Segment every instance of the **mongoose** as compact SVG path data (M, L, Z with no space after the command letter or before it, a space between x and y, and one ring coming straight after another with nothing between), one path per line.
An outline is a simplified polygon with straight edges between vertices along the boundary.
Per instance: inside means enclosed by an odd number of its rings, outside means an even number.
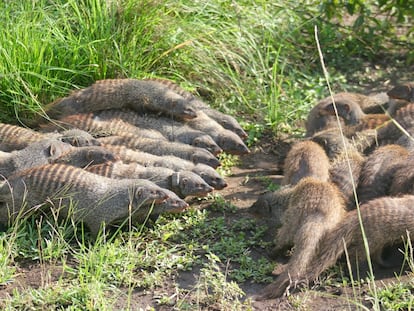
M226 152L232 154L240 155L249 153L249 150L242 140L238 135L231 131L224 128L218 123L202 111L197 111L197 117L186 121L186 124L193 128L201 131L211 136L218 146L222 148Z
M396 168L391 178L389 193L391 196L395 196L403 194L414 194L414 154L410 153L407 158L404 158Z
M401 127L404 129L409 129L413 128L414 124L414 103L405 106L397 110L394 116L394 120L388 123L383 127L378 130L378 139L385 142L397 140L400 136L404 135L403 130L402 132Z
M212 108L194 95L180 87L179 85L169 80L157 78L153 78L148 80L150 80L158 82L165 85L175 92L182 96L189 101L193 108L197 111L202 111L221 125L226 129L231 130L243 139L248 137L247 133L245 132L236 119L229 115L223 113L217 110Z
M249 212L254 215L264 218L270 222L273 228L279 228L282 224L282 218L283 214L287 208L292 193L295 188L291 185L287 185L280 188L275 191L269 191L264 193L260 195L256 201L249 207Z
M295 249L289 261L283 268L276 280L264 289L261 299L276 297L281 296L292 281L296 286L296 281L300 281L303 274L312 260L325 234L330 231L339 223L344 219L346 213L342 196L337 188L334 184L316 179L311 177L305 177L295 187L290 197L288 207L284 214L282 219L283 225L277 232L275 240L275 253L288 246L294 245Z
M37 132L31 129L25 128L19 126L2 123L0 123L0 150L7 152L15 150L22 149L32 142L37 141L44 139L43 134Z
M65 115L98 111L108 109L130 108L139 111L147 111L162 112L169 116L174 116L181 119L194 118L196 114L193 108L190 106L188 101L178 94L172 91L166 86L153 81L132 79L108 79L98 81L86 88L75 91L68 96L58 100L46 106L45 110L50 118L58 119Z
M112 136L99 138L99 142L106 144L119 145L160 156L169 155L173 155L197 163L203 163L215 168L221 165L219 161L213 154L204 149L180 143L141 137L131 134L124 133L122 136Z
M387 92L387 95L391 98L404 100L410 102L414 102L414 84L413 82L409 82L399 85L395 86L395 87Z
M347 125L351 125L356 126L358 130L377 128L390 120L389 116L385 114L365 114L360 105L353 98L344 96L343 95L339 96L334 95L335 103L342 126ZM314 107L313 107L309 113L306 123L306 136L309 137L319 131L329 128L338 127L338 125L334 107L331 96L319 101L319 103Z
M65 116L60 119L53 122L54 123L41 124L40 127L43 130L56 130L56 123L59 127L68 128L77 128L92 134L94 137L102 137L114 135L122 135L124 133L128 133L143 137L146 137L155 139L166 140L166 139L158 130L139 128L118 118L117 119L101 118L98 111L97 113L88 113L76 114Z
M290 184L295 185L304 177L311 176L322 181L329 181L329 165L330 167L329 159L323 148L313 141L300 141L293 144L286 156L284 163L284 177L282 181L282 185L286 185Z
M107 177L119 179L128 178L148 179L163 188L169 189L176 193L179 197L184 198L188 196L204 196L214 190L201 177L190 171L186 171L176 172L168 168L154 167L145 167L136 163L127 164L120 162L109 162L98 165L93 165L87 168L87 171Z
M401 165L405 165L408 157L408 151L402 146L392 144L394 145L388 145L382 146L373 151L367 158L362 168L358 189L358 199L363 203L375 198L386 195L388 195L392 178L397 168Z
M213 139L212 137L201 131L189 127L185 122L181 122L170 118L159 116L154 116L149 114L141 115L132 110L116 110L112 109L95 113L95 116L102 120L108 120L119 119L127 122L143 130L155 130L160 133L169 140L183 143L206 149L215 155L219 154L222 150Z
M357 189L362 169L365 162L364 156L360 153L356 151L350 151L347 153L348 159L344 153L335 158L330 167L329 172L330 177L330 181L336 185L343 195L344 199L347 209L351 209L355 208L354 184L356 189ZM351 170L353 179L351 179L350 168ZM347 164L349 159L349 165Z
M133 150L120 145L115 145L105 144L104 147L118 155L124 163L138 163L144 166L153 166L169 168L175 171L181 171L185 170L194 172L201 177L211 186L218 190L225 188L228 185L216 170L209 166L201 163L196 164L190 161L174 156L169 155L165 156L159 156L144 152Z
M0 176L7 178L11 175L19 171L25 170L37 166L47 164L48 162L56 159L69 151L71 151L73 147L71 145L52 139L42 140L44 141L33 142L25 148L11 152L7 157L5 156L0 162Z
M318 143L319 145L323 147L329 159L333 159L344 152L346 147L347 150L355 150L354 146L350 141L344 134L343 138L338 128L329 128L324 130L316 132L310 139L314 142Z
M8 152L8 151L19 150L27 147L30 143L43 140L50 138L53 139L57 139L75 146L84 146L99 145L99 142L86 132L76 129L65 131L61 133L50 133L46 134L29 129L14 125L0 123L0 150Z
M324 271L331 266L335 264L338 259L344 252L345 244L352 262L353 258L357 258L360 261L364 260L366 256L357 210L353 210L346 213L346 216L333 228L324 234L320 240L312 255L312 261L304 266L300 263L296 266L292 265L291 274L292 279L282 283L277 281L266 288L261 298L275 298L283 295L289 285L298 283L302 281L314 281ZM413 207L414 203L414 195L406 195L401 197L383 197L372 200L360 206L361 217L369 247L371 258L379 259L381 264L381 253L384 247L403 240L407 236L407 231L411 231L414 227Z
M71 215L76 220L83 221L89 228L93 236L96 236L102 224L110 225L116 222L121 222L141 209L149 210L152 203L161 203L168 198L168 194L162 188L147 180L129 179L117 180L103 177L73 166L58 164L48 164L23 171L8 178L8 180L3 182L0 188L0 201L7 203L10 210L1 209L1 221L14 220L19 214L28 212L32 207L44 204L51 201L53 210L59 208L59 216L64 217ZM71 214L70 206L73 202L73 214Z
M120 160L119 157L112 152L102 147L98 146L87 146L85 147L79 147L73 148L65 153L54 159L49 159L49 163L57 163L66 164L83 168L87 167L91 165L96 165L105 163L110 162L115 162Z
M337 99L348 98L355 102L360 106L364 113L371 114L383 113L386 109L389 102L389 96L384 92L377 93L366 95L358 93L350 92L342 92L334 94L334 98Z

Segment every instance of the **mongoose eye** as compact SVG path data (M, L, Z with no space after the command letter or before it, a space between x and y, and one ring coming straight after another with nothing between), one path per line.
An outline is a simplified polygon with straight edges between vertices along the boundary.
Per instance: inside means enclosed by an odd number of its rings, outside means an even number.
M188 183L188 179L187 178L183 178L182 180L182 184L185 185Z

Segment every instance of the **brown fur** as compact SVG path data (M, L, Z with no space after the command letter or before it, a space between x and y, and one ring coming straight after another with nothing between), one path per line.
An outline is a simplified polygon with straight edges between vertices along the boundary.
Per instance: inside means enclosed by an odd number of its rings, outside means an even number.
M410 102L414 102L414 84L413 82L410 82L395 86L394 88L387 92L387 94L390 98L397 99L401 99Z
M77 113L85 113L109 109L130 108L139 111L151 111L160 112L180 118L193 118L197 115L186 99L169 89L168 87L154 81L131 79L109 79L97 81L89 87L73 92L68 96L49 104L46 108L46 112L50 117L59 119L61 116Z
M393 196L404 194L414 194L414 154L410 153L410 155L406 158L404 158L396 168L393 175L391 181L391 185L389 190L389 194Z
M295 185L304 177L311 176L322 181L329 181L329 160L323 148L316 143L311 141L301 141L293 144L284 161L284 177L282 181L282 185L286 185L290 184Z
M375 198L389 194L392 178L396 170L401 164L404 165L408 156L408 152L404 147L397 145L388 145L377 148L372 154L368 156L362 168L358 190L359 201L363 203Z
M275 282L266 287L263 294L260 298L263 299L281 296L293 281L293 285L302 280L301 277L307 270L308 266L311 262L323 236L343 220L346 213L342 196L336 187L332 183L320 181L310 177L301 180L296 186L290 198L288 207L283 216L283 225L277 232L275 240L275 253L292 244L295 246L295 250L287 265L285 266Z
M311 261L303 265L301 261L294 265L291 265L291 272L292 282L279 280L280 275L276 282L271 284L265 291L262 298L274 298L283 295L290 283L294 285L304 281L314 281L321 273L334 264L343 253L346 245L351 261L356 257L360 262L366 258L366 252L362 238L357 209L348 212L336 226L325 233L319 241L318 245L313 252ZM414 230L414 218L413 214L414 196L410 195L401 197L383 197L368 202L360 206L361 217L369 247L370 253L372 258L381 258L381 253L384 247L403 240L408 231Z

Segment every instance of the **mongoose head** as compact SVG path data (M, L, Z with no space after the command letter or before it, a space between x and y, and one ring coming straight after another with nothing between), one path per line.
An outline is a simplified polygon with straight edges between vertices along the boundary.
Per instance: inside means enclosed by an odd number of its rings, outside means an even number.
M224 114L219 113L221 114L218 116L216 114L215 120L226 129L231 131L238 135L240 138L245 139L249 136L248 135L243 129L237 121L236 119L231 116Z
M133 208L138 208L144 205L153 204L159 204L165 201L168 197L167 192L162 188L155 185L144 185L140 184L135 186L133 189L133 193L132 204Z
M188 171L183 171L179 172L174 172L171 176L172 186L174 190L180 197L184 198L188 196L197 196L202 197L213 191L213 187L209 186L201 177L192 172Z
M224 130L224 131L217 135L216 140L217 144L227 153L235 155L239 155L248 154L250 151L239 136L232 132L228 130Z
M71 129L63 132L62 131L61 137L60 139L64 142L65 142L77 147L90 146L100 146L101 144L98 140L94 138L91 134L85 131L78 129Z
M197 147L206 149L214 155L216 155L220 154L223 150L217 144L213 139L212 137L206 134L207 135L203 135L195 137L192 142L191 145Z
M414 102L414 82L411 82L395 86L394 88L387 92L387 94L390 98L395 99L400 99L405 100L409 102Z
M165 113L174 115L175 116L179 118L186 119L191 119L196 118L197 114L194 108L192 108L190 104L189 106L189 101L185 99L180 95L170 90L167 90L165 94L165 98L167 103L170 105L166 105L166 109Z
M344 119L346 124L353 125L358 124L362 120L365 115L360 106L356 103L349 99L337 99L335 103L338 115ZM320 111L320 115L335 115L334 103L330 102Z
M204 181L215 189L220 190L228 186L227 185L227 184L223 177L219 174L216 170L209 166L201 163L195 165L191 172L193 172L200 176Z
M180 198L173 192L169 190L166 189L166 193L168 194L168 198L160 204L156 204L154 207L153 214L159 214L167 212L170 213L178 213L183 211L187 208L188 208L189 204Z
M203 163L210 166L214 168L216 168L221 165L220 161L210 152L206 150L201 148L197 148L191 156L191 161L195 163Z

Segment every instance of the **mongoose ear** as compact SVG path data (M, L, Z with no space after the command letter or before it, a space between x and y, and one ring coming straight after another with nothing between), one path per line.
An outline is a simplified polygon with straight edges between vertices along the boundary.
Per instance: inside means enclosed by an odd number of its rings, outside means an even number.
M59 145L58 143L53 142L50 144L49 151L49 156L54 158L59 156L62 155L62 150Z

